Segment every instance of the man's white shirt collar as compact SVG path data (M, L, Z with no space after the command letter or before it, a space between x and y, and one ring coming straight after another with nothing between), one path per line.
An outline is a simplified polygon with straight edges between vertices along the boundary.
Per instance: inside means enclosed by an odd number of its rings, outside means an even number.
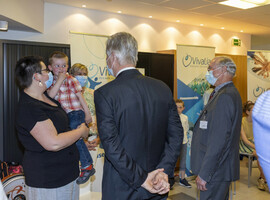
M134 67L127 67L122 69L117 73L116 77L122 72L127 70L134 69L136 68Z

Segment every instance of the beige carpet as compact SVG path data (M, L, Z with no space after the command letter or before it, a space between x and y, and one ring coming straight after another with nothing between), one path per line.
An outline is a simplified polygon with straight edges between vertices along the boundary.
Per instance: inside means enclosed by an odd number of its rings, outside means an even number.
M169 196L168 200L194 200L196 199L186 194L181 192L181 193L176 194L172 195Z

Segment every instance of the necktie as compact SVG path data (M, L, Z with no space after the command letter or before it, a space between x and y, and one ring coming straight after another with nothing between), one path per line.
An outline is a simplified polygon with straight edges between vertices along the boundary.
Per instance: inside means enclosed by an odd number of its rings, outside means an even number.
M215 91L214 89L210 95L209 100L214 96L215 92Z

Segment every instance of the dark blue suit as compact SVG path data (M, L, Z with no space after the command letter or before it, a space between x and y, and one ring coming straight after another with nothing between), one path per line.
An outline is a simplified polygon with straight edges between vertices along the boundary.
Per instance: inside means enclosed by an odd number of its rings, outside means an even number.
M183 131L176 107L170 89L161 81L144 76L135 69L130 69L120 73L115 80L107 84L95 91L95 101L98 129L101 141L105 151L105 160L102 187L102 200L116 200L151 199L149 198L158 199L164 198L164 196L156 195L151 194L143 188L141 186L146 179L148 173L158 168L164 168L166 174L171 174L174 168L179 154L183 136Z

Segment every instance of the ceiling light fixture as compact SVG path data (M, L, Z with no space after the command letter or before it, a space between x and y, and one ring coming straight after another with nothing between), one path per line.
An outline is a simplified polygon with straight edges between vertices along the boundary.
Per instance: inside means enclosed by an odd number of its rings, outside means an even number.
M247 9L256 7L265 5L270 4L270 0L227 0L225 1L219 2L219 4L225 5L238 8L243 9Z
M240 32L243 32L243 30L240 30Z
M204 24L200 24L200 26L204 26Z
M221 29L226 29L223 27L221 27Z
M152 18L152 16L149 16L149 18Z
M118 14L119 12L119 14L123 12L121 11L117 11Z
M82 5L83 8L87 7L85 6L87 5Z
M179 23L180 21L181 20L177 20L175 21Z
M0 31L7 31L8 29L8 22L6 21L0 21Z

